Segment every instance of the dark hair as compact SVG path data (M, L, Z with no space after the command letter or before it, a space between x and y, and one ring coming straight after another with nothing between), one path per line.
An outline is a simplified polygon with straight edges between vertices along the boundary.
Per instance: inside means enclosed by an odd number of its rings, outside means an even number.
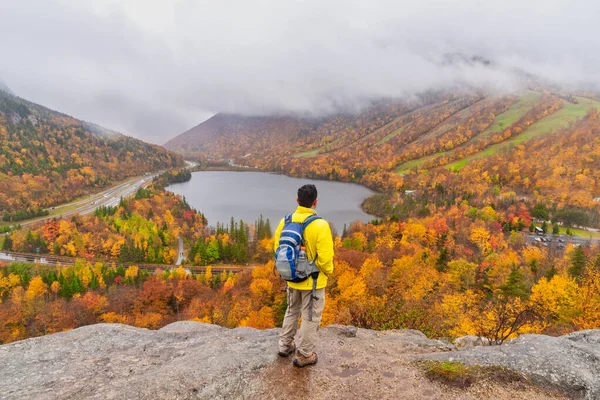
M299 188L297 193L298 201L299 205L304 207L311 208L317 198L317 190L315 185L311 184L306 184Z

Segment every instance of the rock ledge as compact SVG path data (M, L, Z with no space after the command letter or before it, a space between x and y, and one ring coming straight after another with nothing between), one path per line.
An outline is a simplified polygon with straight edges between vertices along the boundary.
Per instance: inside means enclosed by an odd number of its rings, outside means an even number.
M261 331L249 328L230 329L196 322L178 322L155 331L117 324L99 324L0 346L0 399L8 399L204 399L256 399L306 398L308 390L312 399L346 399L350 398L381 399L454 399L485 398L507 399L521 398L532 399L565 398L561 395L533 387L510 387L492 382L457 391L428 381L414 363L414 359L458 359L473 363L504 365L556 385L567 385L572 392L591 399L598 395L600 331L584 331L558 338L527 334L505 346L458 351L448 342L429 339L417 330L398 330L381 332L334 325L320 329L318 342L319 364L303 369L293 367L289 358L281 358L276 355L279 329Z

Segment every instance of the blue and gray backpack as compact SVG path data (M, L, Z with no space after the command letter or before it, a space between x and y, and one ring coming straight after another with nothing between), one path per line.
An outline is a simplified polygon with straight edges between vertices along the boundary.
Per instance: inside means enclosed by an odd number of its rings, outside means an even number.
M275 266L280 276L285 280L289 282L302 282L311 277L313 278L313 292L310 301L311 305L309 309L309 320L312 320L312 299L319 300L316 296L316 288L319 271L318 267L314 264L314 260L310 262L307 258L305 250L300 249L304 246L304 231L309 224L322 217L315 215L307 217L303 223L292 222L292 214L287 214L284 220L284 226L281 232L278 247L275 253Z

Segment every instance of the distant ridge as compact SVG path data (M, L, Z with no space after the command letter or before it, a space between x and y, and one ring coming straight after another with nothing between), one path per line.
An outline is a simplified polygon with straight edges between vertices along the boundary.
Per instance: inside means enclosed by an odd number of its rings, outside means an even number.
M239 136L246 135L250 132L259 133L276 129L279 131L293 131L301 128L302 123L300 119L292 116L246 116L234 114L219 113L165 143L164 147L170 150L178 149L182 150L190 145L199 150L206 144L222 138L234 139Z

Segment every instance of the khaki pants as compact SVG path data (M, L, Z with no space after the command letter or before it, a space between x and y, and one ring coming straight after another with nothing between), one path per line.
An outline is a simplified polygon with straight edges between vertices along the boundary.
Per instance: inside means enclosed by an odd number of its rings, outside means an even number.
M325 289L317 289L316 294L317 300L313 299L312 321L309 321L309 303L312 290L297 290L288 287L287 291L288 295L288 304L281 331L279 343L279 349L284 352L288 351L292 345L295 336L298 329L298 321L300 316L302 316L302 320L299 333L299 340L298 351L305 356L310 356L314 351L316 339L316 335L319 328L325 303Z

